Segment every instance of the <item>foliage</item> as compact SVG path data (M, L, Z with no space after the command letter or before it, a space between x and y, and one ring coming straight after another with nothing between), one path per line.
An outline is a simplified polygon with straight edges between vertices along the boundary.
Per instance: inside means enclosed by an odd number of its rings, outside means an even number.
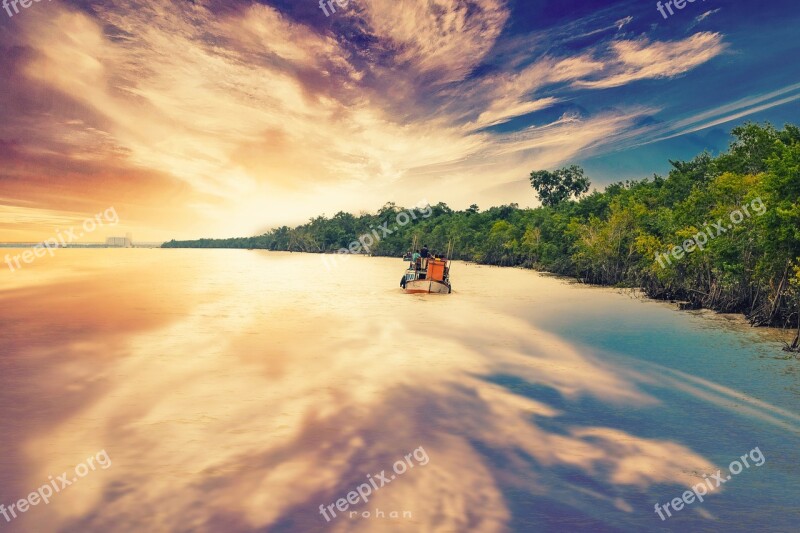
M543 206L553 207L573 197L578 197L588 191L590 183L582 168L575 165L551 171L542 170L531 172L530 179L532 187L537 191L539 199Z

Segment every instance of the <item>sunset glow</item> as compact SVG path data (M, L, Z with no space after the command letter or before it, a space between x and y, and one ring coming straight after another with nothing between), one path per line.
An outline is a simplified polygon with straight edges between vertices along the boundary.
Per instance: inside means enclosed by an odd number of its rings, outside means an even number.
M300 223L317 214L376 209L388 200L411 206L423 198L462 209L479 197L484 205L536 203L526 180L529 171L581 160L598 185L667 168L665 155L725 147L719 135L733 118L769 119L772 108L797 118L797 67L789 63L761 78L761 69L798 44L792 37L762 43L750 34L748 17L737 7L686 10L666 21L646 2L618 2L613 9L513 7L502 0L420 2L416 0L352 1L327 17L315 2L123 1L112 2L42 2L11 17L0 15L0 89L0 242L44 239L68 222L114 205L122 216L118 233L130 231L142 240L253 235L278 225ZM761 16L783 19L775 33L792 32L791 16L777 7ZM718 71L737 55L737 76L759 79L731 84L732 73Z

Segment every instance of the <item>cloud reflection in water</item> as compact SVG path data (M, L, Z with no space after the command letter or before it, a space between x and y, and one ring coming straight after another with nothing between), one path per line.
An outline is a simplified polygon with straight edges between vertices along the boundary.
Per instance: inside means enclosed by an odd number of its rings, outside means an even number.
M30 530L101 531L377 531L381 520L340 516L327 525L317 509L333 502L416 447L424 446L431 463L411 470L353 510L411 511L414 519L392 523L398 531L504 531L521 525L599 529L657 523L647 513L658 498L649 492L655 484L689 485L717 466L679 441L636 432L624 418L640 411L669 409L650 392L653 370L628 368L536 327L514 314L528 305L533 316L566 286L530 273L456 265L456 292L448 298L406 296L393 287L402 268L400 261L354 258L349 266L322 279L319 257L230 251L132 251L124 268L86 261L98 252L64 250L57 266L71 273L80 265L86 273L80 290L68 279L3 293L3 322L28 324L3 340L3 386L14 367L25 376L26 387L7 389L3 400L16 403L20 416L11 421L13 442L4 442L0 450L20 458L21 466L5 472L1 501L11 501L99 449L107 449L115 464L22 518ZM63 324L43 341L36 326ZM61 298L75 298L79 306L46 305ZM502 312L503 299L520 299L509 313Z

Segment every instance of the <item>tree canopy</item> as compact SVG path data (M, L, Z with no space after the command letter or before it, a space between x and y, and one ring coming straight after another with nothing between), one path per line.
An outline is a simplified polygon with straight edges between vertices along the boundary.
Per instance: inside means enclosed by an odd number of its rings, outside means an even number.
M582 168L576 165L573 165L552 171L542 170L531 172L530 179L532 187L537 191L539 199L543 206L554 207L573 197L577 198L589 190L590 182L585 176Z

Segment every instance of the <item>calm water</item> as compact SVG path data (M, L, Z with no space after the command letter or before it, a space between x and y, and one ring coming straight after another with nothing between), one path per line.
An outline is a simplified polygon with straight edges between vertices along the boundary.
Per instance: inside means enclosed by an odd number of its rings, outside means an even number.
M408 296L398 289L404 264L399 260L354 257L328 272L318 256L247 251L111 250L61 250L17 272L0 273L0 500L7 507L64 473L76 480L9 523L0 514L0 531L369 531L794 531L800 518L800 362L784 360L773 337L714 315L681 313L664 304L639 300L613 290L590 288L520 270L454 264L452 296ZM662 522L653 507L671 500L757 447L765 458ZM334 504L384 470L396 478L379 487L341 513ZM73 474L89 458L102 457L102 465ZM332 505L337 516L327 523L319 507ZM393 465L407 456L405 473L395 475Z

